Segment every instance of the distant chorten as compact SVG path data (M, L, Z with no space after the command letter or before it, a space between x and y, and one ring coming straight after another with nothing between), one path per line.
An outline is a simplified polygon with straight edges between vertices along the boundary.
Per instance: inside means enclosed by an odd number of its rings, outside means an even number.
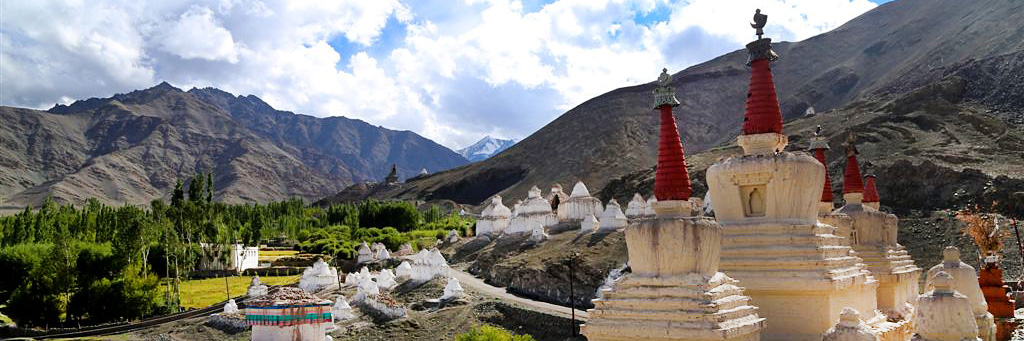
M387 177L386 176L385 183L388 184L396 184L400 181L399 180L397 173L397 168L396 164L392 164L391 170Z

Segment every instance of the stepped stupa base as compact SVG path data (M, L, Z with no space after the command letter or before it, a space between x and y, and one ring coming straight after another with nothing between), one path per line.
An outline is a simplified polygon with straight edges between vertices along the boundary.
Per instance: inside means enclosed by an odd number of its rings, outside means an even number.
M590 313L590 320L582 327L589 340L760 340L760 332L764 327L765 319L757 315L758 308L750 305L749 298L743 295L743 288L736 286L736 281L719 272L710 278L697 274L671 278L645 277L630 275L620 281L610 290L605 290L603 298L594 301L595 307Z

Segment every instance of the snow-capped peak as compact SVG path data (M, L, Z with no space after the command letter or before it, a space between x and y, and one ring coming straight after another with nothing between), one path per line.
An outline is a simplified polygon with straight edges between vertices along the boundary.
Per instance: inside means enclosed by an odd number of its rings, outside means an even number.
M514 140L497 139L490 136L485 136L482 139L470 146L459 150L456 152L458 153L470 161L474 162L484 160L503 151L516 143L517 142Z

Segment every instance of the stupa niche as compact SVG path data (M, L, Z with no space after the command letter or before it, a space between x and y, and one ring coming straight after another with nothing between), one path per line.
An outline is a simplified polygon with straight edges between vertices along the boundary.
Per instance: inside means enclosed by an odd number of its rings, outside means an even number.
M564 220L562 214L561 204L565 202L569 199L569 195L564 192L563 188L560 184L556 183L552 185L549 194L545 198L551 203L552 209L556 214L560 221Z
M558 223L557 217L553 213L549 202L541 196L541 191L536 187L529 189L527 200L520 205L515 211L516 212L504 234L526 233L531 232L535 224L546 228Z
M825 175L823 164L804 152L784 152L789 138L782 133L782 121L771 73L771 62L779 57L772 51L769 37L747 44L752 70L742 133L737 139L745 154L717 162L707 170L706 176L716 218L723 229L721 260L721 271L741 282L770 325L762 337L767 340L819 340L840 318L842 308L850 307L866 314L866 324L876 332L881 340L897 340L905 331L894 331L886 324L884 315L875 313L877 281L859 264L861 260L850 253L851 249L844 239L833 234L834 228L817 221Z
M656 218L642 220L626 227L626 239L629 261L632 271L607 289L594 302L595 308L590 310L590 317L580 330L590 340L758 340L765 323L735 280L718 270L722 233L716 222L708 217L692 216L692 204L686 200L690 188L688 179L681 181L679 177L656 177L656 188L663 188L660 196L667 199L658 202ZM662 113L662 126L676 127L671 111L673 105L677 104L667 71L663 71L655 95ZM673 165L685 165L677 130L671 129L676 136L673 143L662 143L661 147L678 148L677 152L666 153ZM673 186L658 186L658 182L667 180ZM662 128L660 137L664 140L667 130ZM659 170L665 160L659 156Z
M491 200L490 204L483 209L481 217L477 222L476 226L475 235L479 236L486 235L490 235L494 236L502 234L508 226L512 217L512 211L502 203L502 197L496 194Z
M975 318L976 325L979 331L978 336L985 341L995 341L995 327L993 315L989 312L975 269L971 266L961 261L959 249L953 246L948 246L943 251L943 262L928 269L925 292L935 290L941 286L937 281L940 272L944 272L952 277L952 289L965 296Z
M918 294L920 274L922 270L916 266L905 248L897 243L898 219L895 215L885 213L863 204L859 201L863 197L863 186L856 184L847 184L846 180L860 180L860 174L855 147L850 140L847 145L847 164L844 179L844 197L848 199L845 205L833 212L849 217L852 224L850 243L879 283L877 294L878 308L890 317L900 318L908 323L913 316L914 302Z
M586 186L580 181L575 184L569 198L563 203L559 204L559 220L575 222L583 220L589 213L597 216L601 215L603 206L600 200L591 196Z

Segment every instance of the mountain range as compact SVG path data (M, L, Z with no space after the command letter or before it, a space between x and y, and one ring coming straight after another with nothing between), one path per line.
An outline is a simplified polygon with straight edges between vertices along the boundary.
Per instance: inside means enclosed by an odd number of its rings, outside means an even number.
M497 139L488 135L472 145L462 149L457 150L456 152L472 162L481 161L491 157L505 150L515 144L516 140Z
M880 173L879 186L883 196L903 195L909 205L938 207L953 198L982 197L986 191L998 190L1007 195L1024 192L1018 180L1024 178L1024 81L1024 2L1008 0L901 0L883 4L831 31L797 42L777 42L772 45L781 58L773 64L774 78L791 143L789 150L805 149L808 138L819 123L832 142L829 167L834 177L841 176L841 142L852 131L864 157ZM633 190L649 195L649 175L657 158L658 116L651 106L654 82L612 90L580 104L499 155L480 162L419 178L392 190L374 194L380 197L452 200L477 205L496 193L508 198L523 198L531 186L545 187L557 182L568 188L579 179L606 198L632 195ZM743 48L675 73L673 81L681 105L675 110L694 179L701 180L703 169L718 158L739 153L733 146L741 125L750 72L746 65L747 51ZM948 176L923 183L880 176L910 176L916 173ZM1000 178L1004 187L992 186ZM658 73L652 69L652 82Z
M275 109L255 96L238 96L213 88L181 90L165 82L151 88L105 98L92 98L54 107L46 111L0 106L0 202L4 206L38 205L49 196L59 202L80 203L92 196L108 203L147 204L150 200L168 197L177 180L208 172L214 173L215 199L229 203L260 202L297 198L312 201L336 192L356 182L383 180L394 163L402 179L416 175L423 169L436 172L469 163L466 159L447 148L410 131L396 131L343 117L318 118Z

